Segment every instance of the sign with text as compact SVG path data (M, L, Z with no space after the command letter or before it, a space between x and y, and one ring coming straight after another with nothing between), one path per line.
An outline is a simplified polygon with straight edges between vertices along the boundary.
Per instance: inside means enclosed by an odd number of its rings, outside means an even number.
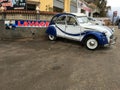
M22 27L20 28L25 27L33 27L34 28L35 27L44 28L49 26L49 21L41 21L43 20L39 21L27 20L8 20L10 21L5 21L5 27L8 31L10 29L14 30L18 27Z
M16 27L48 27L49 25L49 21L41 21L43 20L39 21L27 20L19 20L15 21L15 23Z
M20 9L25 9L26 5L26 0L0 0L0 6L4 7L6 11L7 10Z

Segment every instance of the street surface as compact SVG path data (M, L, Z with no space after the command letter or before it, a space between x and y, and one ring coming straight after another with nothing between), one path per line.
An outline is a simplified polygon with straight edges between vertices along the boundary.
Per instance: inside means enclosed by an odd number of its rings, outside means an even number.
M45 38L43 39L24 39L4 41L0 41L0 90L120 90L120 30L116 30L115 35L118 37L117 42L114 46L102 48L97 49L99 50L92 51L88 50L85 48L79 45L79 42L75 42L64 39L59 39L56 41L52 42Z

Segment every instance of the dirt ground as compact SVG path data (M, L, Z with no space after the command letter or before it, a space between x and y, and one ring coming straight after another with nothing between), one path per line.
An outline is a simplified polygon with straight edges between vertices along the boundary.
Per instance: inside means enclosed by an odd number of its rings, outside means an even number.
M79 45L79 43L63 39L60 39L56 41L52 42L45 38L43 39L36 39L32 40L28 39L14 40L4 41L0 41L0 90L120 90L120 31L116 29L115 35L118 37L117 42L114 46L102 48L97 49L99 50L92 51L88 50L85 48Z

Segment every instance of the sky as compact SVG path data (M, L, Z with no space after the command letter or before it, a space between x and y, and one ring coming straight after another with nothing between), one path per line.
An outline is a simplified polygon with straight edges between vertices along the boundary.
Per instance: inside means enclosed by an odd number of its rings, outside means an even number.
M113 13L113 11L117 11L118 13L119 18L120 16L120 0L107 0L107 6L111 6L111 11L109 11L108 16L111 17Z
M120 0L107 0L107 5L114 7L120 7Z

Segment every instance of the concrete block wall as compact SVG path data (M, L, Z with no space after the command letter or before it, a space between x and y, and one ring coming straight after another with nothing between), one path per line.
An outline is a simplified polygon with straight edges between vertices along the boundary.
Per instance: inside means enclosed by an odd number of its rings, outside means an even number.
M5 29L5 25L3 20L1 20L0 23L0 39L11 39L26 38L45 38L46 36L46 32L45 34L46 28L42 28L28 27L18 27L14 30L10 29Z
M9 39L24 38L30 38L28 37L33 38L31 37L38 38L44 38L46 36L45 32L46 28L42 28L28 27L18 27L14 30L10 29L5 29L5 21L10 20L41 20L50 21L52 17L57 13L53 12L40 12L40 14L38 14L34 11L27 11L21 10L23 11L19 10L9 10L7 11L6 11L2 13L0 11L0 39Z

